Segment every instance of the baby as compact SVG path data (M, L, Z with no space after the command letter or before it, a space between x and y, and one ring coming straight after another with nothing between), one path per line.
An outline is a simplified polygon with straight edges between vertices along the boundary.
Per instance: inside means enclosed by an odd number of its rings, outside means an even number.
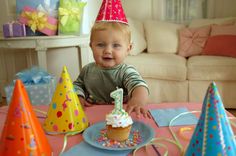
M147 117L147 111L144 107L147 102L149 93L147 84L133 66L125 64L124 61L126 57L129 53L132 47L131 40L131 34L130 29L126 21L112 20L101 20L99 21L97 20L91 29L90 44L95 62L89 64L83 67L76 81L74 81L74 87L80 99L80 102L85 106L90 106L93 104L112 104L114 99L110 98L110 93L118 88L123 88L124 92L124 102L127 103L126 110L128 113L135 112L138 118L142 113L144 117Z

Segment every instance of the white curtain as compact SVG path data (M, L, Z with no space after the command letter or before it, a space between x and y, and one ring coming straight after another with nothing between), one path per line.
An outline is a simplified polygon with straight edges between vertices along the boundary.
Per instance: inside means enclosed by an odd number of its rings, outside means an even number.
M164 3L165 1L164 7L165 5L165 13L164 18L165 20L177 23L187 23L192 19L200 18L204 18L206 15L207 10L206 9L207 3L206 1L208 0L165 0Z

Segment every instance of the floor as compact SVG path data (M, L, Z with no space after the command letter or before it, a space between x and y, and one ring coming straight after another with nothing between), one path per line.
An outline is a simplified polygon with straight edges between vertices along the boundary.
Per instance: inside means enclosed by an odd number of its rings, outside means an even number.
M227 109L229 112L235 116L236 116L236 109ZM0 107L6 105L6 99L4 98L3 98L1 103L0 101Z

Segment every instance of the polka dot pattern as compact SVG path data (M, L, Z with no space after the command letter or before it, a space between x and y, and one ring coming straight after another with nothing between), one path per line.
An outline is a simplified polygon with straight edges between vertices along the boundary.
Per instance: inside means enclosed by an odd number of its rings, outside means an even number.
M58 83L47 114L47 118L46 118L44 123L43 126L46 132L50 133L55 134L65 133L75 131L81 131L88 127L88 121L79 101L78 97L74 91L73 85L69 75L66 68L64 68L61 74L61 76Z
M12 98L8 111L6 119L2 133L0 141L0 155L12 156L17 155L21 156L26 155L34 155L38 153L45 153L45 156L49 156L52 152L48 141L39 121L34 112L29 99L25 88L20 80L16 80L16 81Z
M121 4L121 1L119 0L103 0L101 7L96 19L96 22L104 21L113 22L118 22L128 24L128 22L127 20Z
M185 155L211 155L222 156L220 155L235 156L236 154L236 143L235 139L231 139L234 135L228 120L223 104L218 91L215 82L211 83L207 91L203 104L202 108L202 112L197 125L193 134L192 138L188 147Z

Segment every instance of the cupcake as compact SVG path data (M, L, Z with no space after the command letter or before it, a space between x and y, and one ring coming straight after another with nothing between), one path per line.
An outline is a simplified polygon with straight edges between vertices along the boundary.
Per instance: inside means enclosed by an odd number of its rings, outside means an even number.
M124 141L128 139L129 137L129 136L133 122L132 119L127 112L126 113L124 109L119 110L115 109L112 112L106 115L106 119L107 137L110 139L118 141Z

